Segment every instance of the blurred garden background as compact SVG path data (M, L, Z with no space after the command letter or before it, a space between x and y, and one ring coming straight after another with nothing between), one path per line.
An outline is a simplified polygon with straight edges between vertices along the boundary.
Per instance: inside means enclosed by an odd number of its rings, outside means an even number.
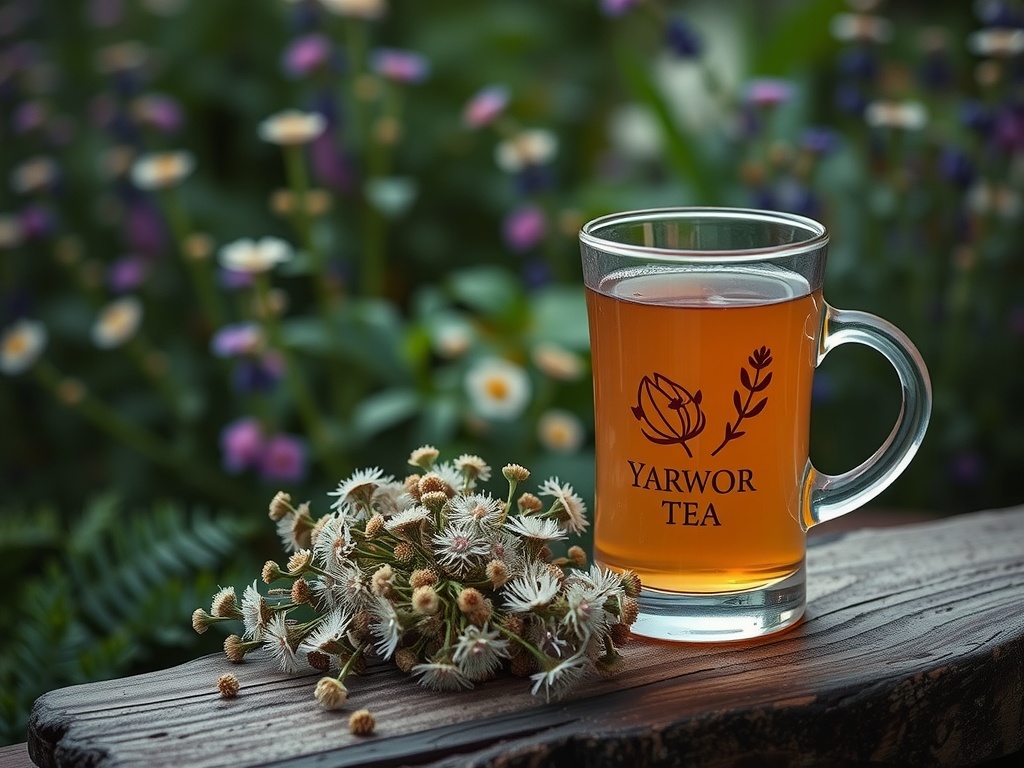
M587 333L576 237L586 219L619 209L696 204L755 206L797 212L823 220L833 233L825 295L833 305L881 313L905 330L926 357L936 393L932 425L917 460L874 506L949 515L1022 502L1024 415L1012 398L1024 392L1024 225L1024 6L1007 0L968 2L585 0L0 0L0 575L8 596L0 606L0 744L20 742L33 699L53 687L166 666L219 648L222 634L195 635L187 618L222 584L244 585L280 549L266 505L279 488L325 511L328 491L358 468L376 467L402 478L409 450L429 442L449 460L466 451L569 482L592 507L593 421ZM896 375L868 349L845 348L826 359L816 380L811 452L819 469L837 473L865 459L885 437L899 409Z

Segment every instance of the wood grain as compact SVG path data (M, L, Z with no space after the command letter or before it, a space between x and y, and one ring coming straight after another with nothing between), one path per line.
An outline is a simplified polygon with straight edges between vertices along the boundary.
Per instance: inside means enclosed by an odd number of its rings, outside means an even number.
M548 703L530 696L528 681L511 678L492 681L464 694L432 694L388 665L375 666L349 684L351 710L368 707L378 720L375 736L360 739L347 732L347 712L324 712L311 699L319 673L285 676L261 659L234 666L217 654L169 670L57 690L40 697L31 716L28 745L31 757L40 766L202 766L231 765L358 766L695 765L971 765L1016 752L1024 743L1024 507L901 527L859 531L819 543L808 550L809 608L806 620L788 632L765 640L707 646L632 640L624 650L626 670L615 678L590 680L568 700ZM215 690L216 677L230 670L243 684L238 699L221 700Z

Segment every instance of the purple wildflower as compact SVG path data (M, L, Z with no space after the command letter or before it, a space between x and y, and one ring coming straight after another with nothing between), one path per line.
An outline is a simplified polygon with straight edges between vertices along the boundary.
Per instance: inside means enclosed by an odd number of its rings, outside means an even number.
M789 100L793 92L793 87L788 81L770 78L759 78L749 82L746 87L744 97L748 103L760 108L772 108Z
M45 103L37 100L30 100L22 103L15 108L10 122L16 134L26 134L40 129L45 126L49 113Z
M802 150L820 156L829 154L837 148L839 143L839 137L834 130L823 127L811 127L802 132L799 143Z
M144 125L148 125L165 134L173 133L179 129L183 123L183 111L179 102L171 96L159 92L140 96L132 105L132 111L136 119Z
M382 77L396 82L407 83L416 83L421 82L427 78L430 72L430 65L426 58L419 54L414 52L392 48L379 48L371 52L370 59L370 66L373 71Z
M600 0L600 9L602 14L609 17L618 17L625 14L638 4L639 0Z
M162 253L166 242L163 220L155 207L143 198L139 197L128 203L127 214L124 224L126 241L131 250L147 255L156 255Z
M464 124L471 128L479 128L490 124L501 115L508 103L510 97L508 88L503 85L490 85L477 92L465 105L462 116Z
M52 209L44 205L38 204L32 204L22 209L19 213L19 220L20 230L24 239L29 240L41 239L53 233L57 225L56 215Z
M330 60L332 53L332 47L331 42L327 36L320 33L313 33L297 38L291 42L282 55L282 68L289 77L297 79L307 76L319 69L323 68Z
M145 281L149 268L147 260L138 256L126 256L113 262L107 270L107 284L114 293L130 292L139 288Z
M533 205L526 205L515 209L506 216L503 223L503 237L508 248L514 252L520 253L533 249L545 236L548 224L546 215L542 209Z
M246 469L260 465L263 458L265 442L260 424L256 419L249 417L243 417L228 424L221 432L220 441L223 465L226 471L233 474L238 473Z
M305 477L307 469L307 452L303 441L295 436L284 434L279 434L267 439L259 465L259 470L263 479L268 481L295 482L301 481Z
M258 324L245 322L229 324L218 329L211 340L211 351L218 357L225 358L253 354L263 347L263 333Z
M349 160L342 151L332 131L329 128L312 141L309 149L314 176L318 183L335 190L342 191L351 189L353 182L353 173Z

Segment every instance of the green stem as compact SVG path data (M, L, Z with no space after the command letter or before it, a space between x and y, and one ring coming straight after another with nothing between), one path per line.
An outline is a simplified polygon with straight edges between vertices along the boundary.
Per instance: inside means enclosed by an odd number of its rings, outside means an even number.
M122 416L116 411L83 389L81 399L70 405L90 422L156 463L178 472L183 481L219 499L230 507L238 507L245 503L248 493L201 464L192 464L180 456L165 442ZM34 371L39 380L59 401L64 402L60 395L60 387L65 378L50 362L43 360L35 366Z
M361 658L365 651L368 645L368 641L363 641L357 650L352 654L339 671L337 678L340 682L344 682L345 679L350 672L357 660Z
M192 230L189 220L176 189L172 187L164 191L160 197L166 216L179 249L180 256L186 264L193 287L197 295L207 322L211 328L218 328L224 324L224 315L212 272L208 267L205 259L200 260L192 257L186 252L185 243Z
M261 318L272 346L282 357L287 382L297 410L306 430L312 441L317 455L325 467L337 477L344 477L344 470L332 449L330 440L319 412L305 378L299 370L294 357L283 343L277 317L270 305L269 296L270 291L268 277L264 274L257 274L255 278L256 292Z

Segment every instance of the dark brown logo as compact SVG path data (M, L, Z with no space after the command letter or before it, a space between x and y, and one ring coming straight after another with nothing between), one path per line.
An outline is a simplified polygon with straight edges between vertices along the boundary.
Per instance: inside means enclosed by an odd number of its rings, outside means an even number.
M706 425L706 418L701 408L703 395L700 389L692 393L663 374L656 372L652 376L643 376L638 386L637 405L631 408L633 415L642 424L641 431L648 440L659 445L680 444L691 459L692 452L686 443L701 433ZM733 403L736 413L736 419L725 424L723 440L710 455L715 456L730 442L747 433L740 427L746 419L754 418L762 412L768 403L768 396L757 396L769 387L773 374L767 370L773 360L770 348L762 346L747 357L751 372L744 366L740 368L739 378L743 393L739 388L733 391Z

